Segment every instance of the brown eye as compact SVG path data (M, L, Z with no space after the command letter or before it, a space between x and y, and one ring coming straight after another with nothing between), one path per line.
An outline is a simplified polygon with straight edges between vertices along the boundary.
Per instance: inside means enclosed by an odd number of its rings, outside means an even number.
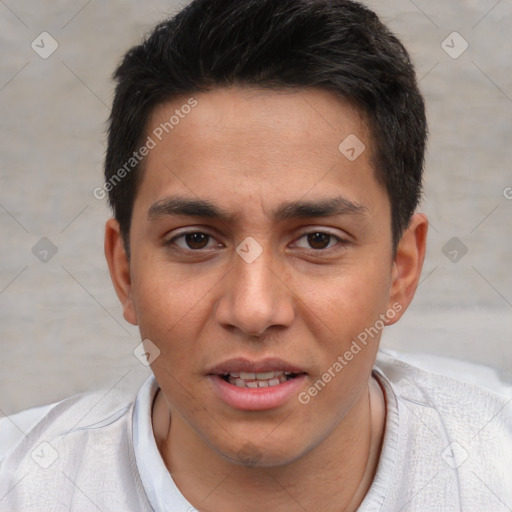
M307 235L307 239L309 244L311 248L316 249L324 249L328 247L331 240L331 235L326 233L316 232L315 233L311 233Z
M178 235L165 242L165 245L172 250L179 250L190 255L194 252L204 254L210 254L215 250L222 248L223 246L213 235L200 231L188 231L190 232L185 232Z
M210 237L206 233L195 232L193 233L189 233L185 235L185 241L189 249L201 249L207 246Z

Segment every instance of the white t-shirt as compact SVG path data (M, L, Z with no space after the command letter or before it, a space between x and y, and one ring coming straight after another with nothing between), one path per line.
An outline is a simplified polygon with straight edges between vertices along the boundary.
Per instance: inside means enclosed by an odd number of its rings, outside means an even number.
M359 512L448 512L501 512L512 510L512 394L508 388L494 381L495 391L412 366L393 354L380 351L373 371L386 393L387 413L383 446L375 478L360 508ZM28 410L0 420L0 512L61 511L143 512L151 511L191 512L195 510L177 488L160 455L152 431L151 408L158 385L152 376L141 387L134 402L116 393L89 393L75 396L52 405Z

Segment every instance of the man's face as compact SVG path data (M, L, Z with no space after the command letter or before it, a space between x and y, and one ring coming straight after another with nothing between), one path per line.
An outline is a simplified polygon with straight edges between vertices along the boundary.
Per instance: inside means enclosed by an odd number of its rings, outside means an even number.
M159 141L152 132L168 120L189 98L162 105L153 112L147 132L157 143L148 155L133 211L131 230L130 293L125 305L125 318L139 325L142 338L151 340L161 352L151 366L171 410L172 424L223 456L234 459L250 452L263 465L287 463L311 450L345 423L366 392L368 380L377 350L380 332L368 341L339 372L332 367L365 329L383 324L377 321L392 307L390 293L393 276L391 213L388 195L376 179L371 159L372 142L365 122L357 110L326 91L291 92L229 88L194 95L198 103ZM308 390L320 379L325 383L314 397ZM354 144L354 134L367 148L354 160L363 146ZM338 147L350 135L348 147ZM274 376L247 374L277 372ZM331 379L321 377L331 368ZM257 376L265 382L260 389Z

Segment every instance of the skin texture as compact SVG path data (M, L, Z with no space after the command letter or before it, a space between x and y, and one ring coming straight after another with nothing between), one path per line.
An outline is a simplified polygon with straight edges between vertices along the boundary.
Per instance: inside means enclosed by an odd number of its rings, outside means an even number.
M380 331L306 406L295 396L277 408L261 411L244 411L228 406L213 390L209 369L235 356L255 360L275 356L307 372L301 391L306 391L349 349L354 339L391 309L401 308L387 324L397 321L412 300L423 264L427 230L427 217L416 213L392 257L391 209L385 189L376 181L371 156L372 141L363 117L356 109L329 92L311 89L298 92L224 88L195 95L197 106L149 153L134 206L130 234L131 257L128 261L116 220L107 221L105 250L113 282L128 322L139 325L142 339L150 339L161 352L151 366L161 388L154 405L153 427L161 455L182 493L200 511L261 510L261 504L275 511L314 510L332 511L355 510L372 482L384 429L385 397L371 375L380 337ZM341 196L363 208L357 213L276 219L273 212L289 201L315 202ZM230 221L202 216L147 214L152 206L172 196L207 200L232 214ZM156 108L148 124L147 135L189 99L180 98ZM349 134L355 134L367 148L355 161L349 161L337 148ZM262 249L260 257L248 264L235 250L248 237L254 238ZM190 250L185 237L175 238L189 231L211 235L204 248ZM318 232L332 235L320 238L324 245L311 244L307 235Z

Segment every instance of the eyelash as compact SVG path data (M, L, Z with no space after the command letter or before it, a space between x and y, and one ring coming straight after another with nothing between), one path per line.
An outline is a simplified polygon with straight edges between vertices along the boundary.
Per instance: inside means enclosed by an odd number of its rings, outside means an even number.
M309 235L318 234L326 235L330 237L329 244L333 238L337 242L334 246L321 249L307 248L301 248L304 250L315 253L319 253L321 252L326 253L341 248L349 243L348 240L341 238L338 236L326 231L317 230L313 230L302 233L295 241L295 242ZM193 231L184 232L176 236L165 242L165 245L170 246L177 245L177 249L184 252L199 253L209 249L199 249L183 248L176 244L176 240L186 237L187 235L198 234L202 234L209 237L208 242L216 237L204 231L195 230Z
M165 243L170 246L175 245L178 247L178 250L189 252L200 252L205 249L198 249L184 248L180 247L176 244L176 240L186 237L188 235L197 234L201 234L205 235L209 237L208 242L212 239L215 239L215 237L207 232L195 230L196 231L191 231L180 233L182 234L177 235Z

